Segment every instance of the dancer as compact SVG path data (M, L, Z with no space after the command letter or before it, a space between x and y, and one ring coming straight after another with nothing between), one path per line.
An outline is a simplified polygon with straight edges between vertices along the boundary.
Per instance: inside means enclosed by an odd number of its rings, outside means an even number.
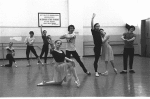
M52 81L45 82L45 81L42 82L38 84L38 86L53 85L60 85L64 82L62 81L67 81L67 75L68 73L72 73L75 79L75 82L78 88L80 85L80 83L76 73L75 66L75 65L74 61L66 57L65 58L65 54L61 49L60 51L61 44L62 46L62 41L60 40L56 40L55 43L55 48L52 42L51 40L51 53L53 56L55 60L56 61L54 67L55 65L55 71L54 76ZM69 61L70 62L65 62L65 60Z
M24 42L26 43L27 47L26 52L26 56L28 61L28 65L26 66L31 66L29 58L30 51L34 54L40 63L42 64L41 60L40 59L35 50L33 45L35 40L34 36L34 32L32 31L29 32L30 36L31 37L26 37Z
M94 19L96 15L96 14L93 13L92 19L91 22L91 31L93 36L94 46L95 44L94 48L95 58L94 64L95 74L96 77L99 77L99 74L97 70L98 68L98 63L100 56L101 52L102 40L100 31L100 27L99 23L97 23L94 25L93 26L94 22Z
M101 74L104 75L108 75L108 67L107 67L109 60L113 68L115 73L117 74L117 70L114 65L114 60L113 62L114 58L113 51L111 46L109 44L109 36L107 35L106 34L103 29L100 29L102 38L102 43L103 41L102 48L102 54L101 59L105 61L105 68L107 70L103 73Z
M120 71L121 74L127 73L127 69L128 57L129 55L129 65L130 69L129 72L131 73L135 73L134 69L133 71L133 66L134 52L134 48L133 44L136 37L136 35L132 32L135 31L135 27L134 26L130 26L128 32L123 34L123 36L121 37L125 44L124 45L123 60L123 65L124 69L121 73Z
M59 38L62 39L66 39L67 41L67 42L66 57L70 58L71 54L72 54L72 55L80 65L85 73L88 75L90 75L92 74L88 71L87 70L84 65L80 59L80 58L76 50L75 43L76 36L74 32L75 28L74 25L69 25L68 28L69 33L64 35Z
M13 61L15 63L15 67L17 67L17 63L16 63L14 58L15 54L15 51L13 47L11 46L13 46L13 42L10 42L8 47L6 47L7 52L6 59L10 60L9 61L9 64L3 65L0 66L5 67L12 67Z
M41 28L41 34L43 41L44 44L43 45L42 50L40 56L40 60L45 52L44 60L44 63L46 66L47 62L47 58L49 47L49 36L51 35L46 36L47 32L46 30L42 30L42 24L40 28ZM39 62L38 63L39 65Z

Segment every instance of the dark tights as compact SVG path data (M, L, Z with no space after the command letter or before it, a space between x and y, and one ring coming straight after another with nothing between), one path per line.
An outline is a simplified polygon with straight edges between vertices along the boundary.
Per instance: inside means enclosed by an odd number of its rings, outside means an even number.
M41 59L44 53L45 53L44 62L46 63L47 62L47 58L49 47L48 45L43 45L42 51L40 57Z
M7 67L12 67L13 62L15 62L15 60L12 55L13 54L8 54L5 56L7 57L5 58L9 60L9 64L4 65Z
M69 58L70 58L71 54L72 54L72 55L80 65L84 72L85 72L86 74L87 70L84 65L80 59L80 58L77 52L75 51L67 51L66 49L66 57Z
M33 46L27 46L26 53L27 60L29 60L29 56L30 50L36 57L37 59L38 57L38 56Z
M134 48L124 48L123 59L124 66L124 70L127 70L128 57L129 55L129 66L131 70L133 68L133 64L134 54Z
M101 46L97 47L94 47L95 58L94 65L95 72L97 72L98 66L98 62L100 57L101 51Z

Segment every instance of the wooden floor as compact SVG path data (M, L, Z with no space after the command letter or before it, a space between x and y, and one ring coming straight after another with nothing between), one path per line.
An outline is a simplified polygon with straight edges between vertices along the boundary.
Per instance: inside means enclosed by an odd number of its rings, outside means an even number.
M77 62L76 63L76 70L80 80L81 84L81 85L78 89L74 83L74 79L70 79L67 83L63 83L63 85L61 86L46 86L40 87L36 86L37 84L43 80L48 81L48 80L52 80L52 76L53 70L51 65L44 66L38 65L36 64L37 60L33 59L32 62L32 66L30 67L26 67L28 61L24 60L16 60L18 64L18 68L12 67L13 68L5 67L0 67L0 97L127 97L125 96L133 97L137 97L141 96L148 97L150 96L150 58L144 58L139 56L135 56L134 61L134 70L137 72L134 74L129 74L131 73L123 74L115 74L110 64L109 65L109 74L108 76L104 76L96 77L95 76L93 65L94 58L92 57L84 57L82 60L87 68L92 74L91 76L86 76L88 75L84 74L81 68ZM115 59L115 65L119 72L122 71L123 64L122 57L123 56L116 56ZM99 69L98 67L99 72L103 72L104 70L104 64L101 60L99 63ZM48 62L51 63L53 59L49 59ZM3 61L1 59L0 64L3 64ZM7 61L4 62L7 63Z

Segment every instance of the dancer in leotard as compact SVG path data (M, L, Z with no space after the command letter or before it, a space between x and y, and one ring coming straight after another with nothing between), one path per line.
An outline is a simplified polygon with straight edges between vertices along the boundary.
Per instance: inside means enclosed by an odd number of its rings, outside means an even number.
M51 46L52 50L51 48L51 53L53 56L55 60L56 61L54 67L55 65L55 70L53 79L54 80L50 81L45 82L47 81L42 81L42 82L38 84L38 86L53 85L60 85L65 81L67 81L67 77L68 73L74 74L73 75L74 79L75 77L75 82L78 88L80 85L80 83L76 73L75 66L75 65L74 61L66 57L65 58L65 54L61 49L60 51L61 44L62 46L62 41L60 40L56 40L55 43L55 47L51 41ZM65 62L65 60L69 61L70 62Z
M13 42L10 42L8 47L4 48L7 50L6 60L7 58L9 60L9 64L2 65L0 66L7 67L12 67L14 61L16 67L17 67L17 63L16 63L14 58L15 54L15 51L13 47L11 46L13 46Z

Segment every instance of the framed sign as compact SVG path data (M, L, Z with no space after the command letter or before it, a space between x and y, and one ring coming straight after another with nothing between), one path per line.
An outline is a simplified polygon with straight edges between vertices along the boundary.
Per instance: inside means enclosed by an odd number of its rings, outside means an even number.
M44 27L61 27L61 17L60 13L38 13L38 26L42 26L41 25Z

